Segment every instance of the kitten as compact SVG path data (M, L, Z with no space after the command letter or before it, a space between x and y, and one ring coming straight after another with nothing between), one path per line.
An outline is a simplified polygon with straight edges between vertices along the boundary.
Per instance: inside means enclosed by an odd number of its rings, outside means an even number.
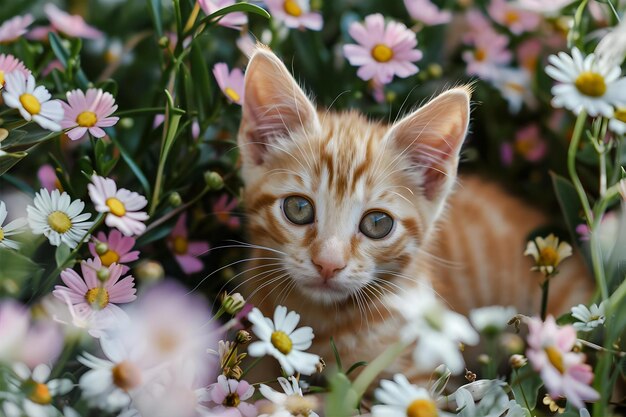
M528 233L547 220L540 212L511 197L491 182L472 177L456 178L459 153L469 125L470 87L450 89L390 126L368 120L356 111L337 113L317 110L273 52L260 47L252 56L246 72L242 120L239 135L245 203L249 215L248 234L254 246L246 289L251 301L270 317L276 305L282 305L301 314L301 325L313 326L316 337L311 350L332 361L329 340L332 335L344 363L372 359L398 338L403 319L396 311L435 290L453 310L465 314L472 308L489 305L514 305L521 313L538 314L540 301L539 274L531 271L532 259L523 256ZM550 311L561 312L577 302L585 301L594 286L578 256L567 260L550 289ZM409 356L400 358L389 372L401 371L412 378Z

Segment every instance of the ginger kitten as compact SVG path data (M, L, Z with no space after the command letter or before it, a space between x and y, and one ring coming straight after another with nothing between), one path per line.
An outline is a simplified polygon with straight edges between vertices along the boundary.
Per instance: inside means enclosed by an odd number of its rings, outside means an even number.
M523 256L528 233L546 220L540 212L509 196L497 186L476 177L456 178L459 153L468 129L471 91L467 86L448 90L391 126L368 120L356 111L337 113L317 110L273 52L259 47L251 58L246 72L243 114L239 134L245 204L249 215L248 234L254 248L246 284L247 295L268 316L279 304L301 313L301 324L312 326L316 336L311 350L332 361L329 339L333 337L344 362L369 361L396 339L403 320L397 310L407 303L419 303L424 294L436 291L452 309L465 314L472 308L489 305L515 305L520 313L538 314L540 301L539 274L530 271L532 260ZM594 285L579 257L566 260L550 291L550 310L558 312L585 300ZM411 378L410 357L400 358L389 372L402 371Z

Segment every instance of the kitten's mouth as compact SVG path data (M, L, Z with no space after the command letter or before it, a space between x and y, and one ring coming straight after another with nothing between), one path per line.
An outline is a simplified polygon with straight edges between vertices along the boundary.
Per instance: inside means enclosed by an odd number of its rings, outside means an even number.
M342 301L348 298L349 294L346 289L332 281L323 282L319 281L306 283L301 287L301 291L304 295L317 302L328 303Z

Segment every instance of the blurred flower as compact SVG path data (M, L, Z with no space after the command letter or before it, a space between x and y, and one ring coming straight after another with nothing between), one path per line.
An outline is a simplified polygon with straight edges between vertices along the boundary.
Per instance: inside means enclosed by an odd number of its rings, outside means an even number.
M523 367L527 364L528 360L527 359L524 355L519 354L515 354L510 356L509 363L514 369L519 369Z
M515 307L511 306L506 307L502 306L489 306L487 307L477 308L470 311L469 317L472 324L479 332L491 335L495 335L500 333L505 330L510 319L517 314Z
M462 39L465 44L471 45L475 43L478 38L484 37L497 36L498 34L494 29L489 21L479 9L471 9L465 13L465 18L467 27Z
M373 405L371 413L372 417L386 417L390 416L399 417L417 417L452 416L453 414L438 410L436 402L425 388L411 384L403 374L394 374L393 381L387 380L381 380L380 387L376 389L374 393L376 398L381 404Z
M459 343L474 345L479 342L479 337L465 316L448 310L432 296L428 296L420 303L413 303L400 311L406 319L407 324L402 331L402 337L408 341L417 340L413 353L413 361L420 370L431 372L436 366L443 364L447 366L453 374L458 374L464 371L464 361L459 349Z
M317 406L317 402L314 397L307 397L303 396L302 390L299 385L298 379L291 375L288 379L279 376L278 381L284 393L279 392L264 384L260 385L259 390L264 397L273 403L274 409L272 414L262 414L258 417L286 417L299 416L318 417L318 414L312 410Z
M553 233L544 238L539 236L528 242L524 255L533 257L536 265L532 267L531 270L539 271L547 277L556 274L558 265L566 258L572 256L572 247L566 242L559 242L559 240Z
M522 9L517 5L506 0L493 0L489 3L488 12L494 21L507 28L515 35L521 35L522 33L536 29L540 22L540 16L533 12Z
M539 0L518 0L520 7L524 9L544 14L551 17L557 15L560 10L572 3L575 0L553 0L549 1Z
M27 205L28 222L33 233L45 235L53 246L60 246L61 242L71 248L75 248L79 242L86 238L89 229L94 223L87 220L91 217L91 213L82 213L85 205L81 200L72 200L66 192L60 193L58 189L51 192L43 188L36 194L33 202L35 206Z
M517 60L522 68L526 69L529 74L535 73L537 66L538 61L543 48L541 40L534 38L529 38L519 44L517 48L516 53Z
M548 316L544 322L537 318L529 319L528 325L529 329L527 355L535 371L539 372L549 394L553 397L563 396L577 408L585 407L583 401L595 401L600 398L599 394L589 385L593 379L592 367L584 363L584 354L571 352L576 342L576 331L573 326L558 327L552 316Z
M158 281L163 278L165 274L164 270L162 266L159 262L151 260L142 260L138 265L133 268L135 275L137 278L145 283L150 283Z
M68 137L73 140L79 140L88 132L96 138L101 138L106 135L102 127L109 127L115 125L120 118L114 117L110 115L116 111L118 106L115 104L115 100L111 94L100 89L90 88L85 93L80 90L73 90L66 93L68 103L61 101L65 114L63 119L60 124L63 129L70 129L67 133Z
M573 317L580 321L573 323L573 327L578 331L590 331L599 326L605 323L606 300L599 304L601 305L592 304L589 308L582 304L572 307L571 311Z
M50 366L43 364L38 365L31 371L24 363L17 363L13 366L13 370L18 379L17 381L12 381L12 390L25 393L21 407L27 417L41 417L56 416L60 413L52 404L56 396L63 395L71 391L74 385L70 379L57 379L49 380L51 372Z
M211 412L220 415L236 417L257 417L257 410L255 406L244 401L251 398L254 392L254 387L244 380L227 379L224 375L219 375L216 383L212 384L208 387L207 395L203 399L211 401L219 405L210 409Z
M28 330L29 326L30 314L28 309L14 300L10 299L0 301L0 362L7 363L14 362L16 351L22 346L22 342Z
M221 90L230 102L241 105L244 97L244 75L241 69L235 68L229 72L227 64L223 63L216 63L213 68L213 73Z
M314 374L320 356L303 351L310 347L314 336L312 328L307 326L295 330L301 316L294 311L287 313L287 308L283 306L277 306L274 313L274 320L264 317L259 309L254 308L248 316L248 320L253 324L252 330L260 340L249 345L248 350L249 356L260 357L266 355L272 356L278 360L285 373L289 376L297 372L307 375Z
M351 65L360 67L356 74L365 81L372 79L381 84L388 84L396 74L399 78L405 78L417 73L419 69L412 63L422 59L422 52L416 48L417 44L416 35L402 23L391 21L386 24L382 14L373 14L366 17L364 23L354 22L350 25L349 30L350 35L359 44L348 44L343 47L344 54Z
M508 37L491 31L488 31L473 38L473 50L463 52L462 57L467 65L466 71L468 75L476 75L486 80L493 80L500 66L508 64L512 58L512 54L507 48L509 41Z
M107 213L105 220L106 225L110 227L115 227L127 236L137 235L142 234L146 227L143 222L149 218L146 212L138 211L147 205L147 201L145 197L137 193L123 188L117 189L117 186L112 179L99 176L94 174L92 177L92 184L88 184L89 195L97 211L101 213Z
M120 316L123 321L126 315L117 305L131 302L136 299L134 284L134 278L130 275L120 279L122 275L122 265L113 264L107 268L102 265L99 258L96 258L81 262L82 277L69 267L61 273L61 279L66 286L56 285L53 294L62 301L67 293L72 304L77 305L78 309L85 310L85 305L102 316L107 316L115 320Z
M34 77L30 74L26 77L20 69L4 75L5 87L3 91L3 98L7 106L18 109L23 118L28 121L33 120L43 128L53 131L60 131L61 128L58 122L63 119L63 108L59 100L50 100L51 96L47 89L43 86L36 86Z
M18 218L10 222L3 226L3 224L6 219L8 213L4 202L0 200L0 248L19 249L19 243L14 240L8 238L8 237L22 232L21 228L22 228L27 224L27 220L24 218Z
M407 10L412 19L419 21L427 25L436 25L448 23L452 20L452 14L449 10L442 11L434 4L429 0L404 0L404 3Z
M188 231L186 225L187 214L183 213L179 218L170 235L167 241L167 245L174 255L177 262L185 274L192 274L201 271L205 265L196 257L206 254L209 249L209 244L204 241L188 241Z
M241 30L242 27L248 23L247 15L242 12L237 12L233 13L230 13L224 16L220 17L218 23L219 25L237 30ZM235 0L198 0L198 3L206 15L210 15L220 9L235 4Z
M620 66L609 66L604 62L598 61L593 53L584 57L577 47L573 47L571 56L563 52L557 55L551 55L547 60L551 63L545 69L547 74L560 83L552 87L553 100L551 104L555 107L564 107L578 114L584 109L589 115L594 117L600 114L608 118L613 115L613 106L622 103L626 103L626 78L620 77L621 71Z
M248 33L243 33L236 41L236 45L245 56L249 57L253 54L256 49L256 42L254 38Z
M59 9L58 7L51 3L47 3L44 7L44 11L54 29L68 36L90 39L96 39L104 36L102 32L87 24L81 16L77 15L71 15Z
M266 0L265 2L272 17L278 21L282 21L287 27L297 29L304 27L316 31L321 30L323 25L323 19L320 13L310 11L310 0Z
M495 67L495 70L491 72L491 81L495 87L499 90L501 95L508 103L510 113L515 114L519 113L524 103L530 106L536 105L536 100L531 88L531 77L529 72L523 68L501 68Z
M86 334L94 338L100 338L109 330L123 325L128 319L127 315L117 316L101 315L85 303L73 304L72 299L68 292L62 292L58 298L54 294L50 293L50 297L45 297L42 303L47 314L56 322L64 325L64 329L67 335L74 339L79 339Z
M620 107L622 106L616 108L610 121L608 126L611 131L619 135L623 135L626 134L626 107Z
M137 241L133 238L124 236L117 230L110 230L108 237L104 232L100 231L94 239L89 244L90 253L95 257L99 258L103 266L108 267L114 263L123 264L135 261L139 258L140 251L131 251ZM129 271L129 267L125 265L120 265L122 268L122 275Z
M536 162L542 159L546 155L547 147L545 140L541 136L540 130L538 124L531 124L522 128L517 132L513 146L514 152L530 162Z
M16 16L12 18L5 21L0 27L0 44L7 44L13 42L17 40L27 32L27 27L32 24L34 20L31 14L27 14L23 16Z
M51 192L56 189L62 191L61 185L56 175L55 169L49 164L44 164L39 168L37 172L37 176L42 187Z
M20 60L15 58L12 54L0 54L0 90L4 87L6 83L6 75L15 71L22 73L24 78L28 78L31 74L31 73Z
M626 57L626 20L622 19L622 21L616 26L611 29L599 42L595 49L595 54L598 58L598 60L604 63L607 67L620 66Z
M231 212L238 207L238 200L234 197L230 198L227 194L222 194L213 205L213 211L218 221L232 229L236 229L240 227L240 220L237 216L232 216Z
M510 166L513 162L514 156L514 152L512 144L509 142L503 142L500 146L500 158L504 166Z

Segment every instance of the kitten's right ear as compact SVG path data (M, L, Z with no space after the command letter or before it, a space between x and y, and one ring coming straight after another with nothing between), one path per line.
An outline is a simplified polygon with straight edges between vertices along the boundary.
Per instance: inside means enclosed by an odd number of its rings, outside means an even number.
M251 57L245 75L245 88L241 123L239 133L239 145L245 163L262 164L273 139L280 137L289 137L291 133L303 129L309 131L318 129L319 123L315 108L279 58L267 48L259 46Z

